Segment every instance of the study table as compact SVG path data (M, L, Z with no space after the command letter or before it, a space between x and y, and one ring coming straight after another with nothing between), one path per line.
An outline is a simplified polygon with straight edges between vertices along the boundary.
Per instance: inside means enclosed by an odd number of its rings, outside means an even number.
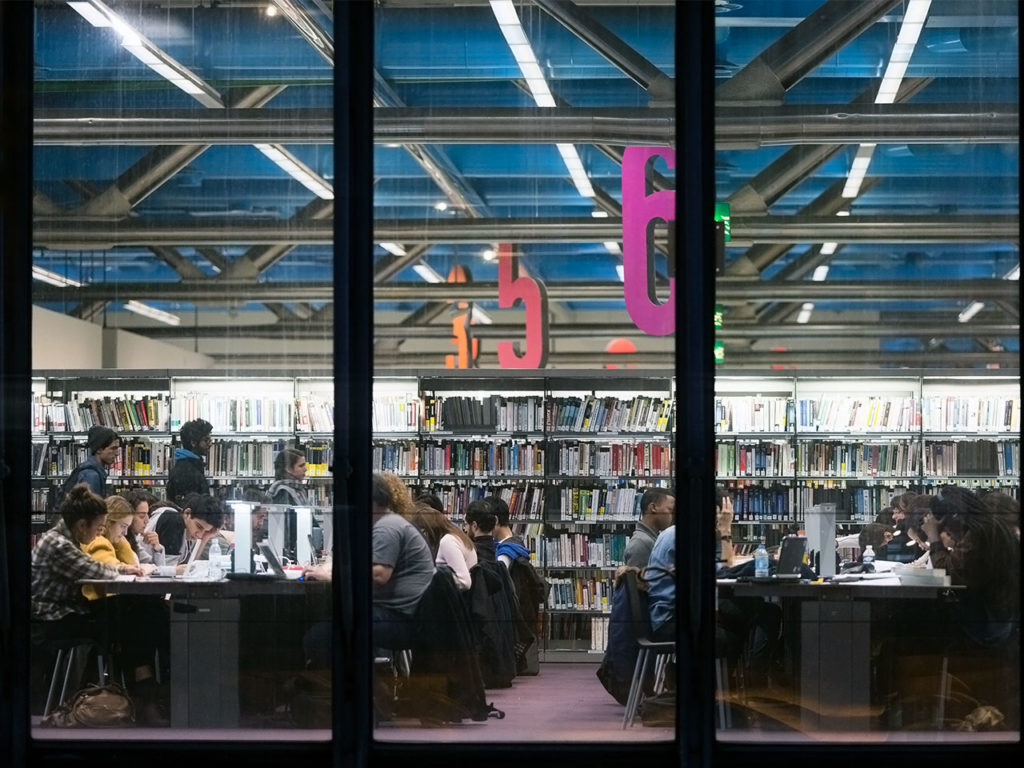
M719 579L717 586L719 597L755 597L778 602L783 611L784 641L797 644L788 650L796 653L802 730L871 730L872 630L886 614L890 601L925 601L935 604L950 600L963 588L939 585L903 585L896 576L841 582L749 582Z
M331 586L327 582L280 580L195 580L151 577L132 580L83 580L79 583L101 586L108 595L158 596L169 601L170 633L170 722L174 728L233 728L239 726L239 643L246 641L247 626L241 622L241 600L250 597L290 597L304 599L312 595L327 596Z

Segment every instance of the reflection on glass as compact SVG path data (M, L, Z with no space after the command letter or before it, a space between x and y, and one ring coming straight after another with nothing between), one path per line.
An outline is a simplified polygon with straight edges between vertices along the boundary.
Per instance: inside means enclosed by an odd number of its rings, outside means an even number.
M332 65L306 35L333 37L333 21L324 3L285 16L272 3L199 7L91 0L71 3L41 2L36 10L33 308L33 396L32 719L35 739L78 739L92 734L57 727L75 719L76 693L94 682L122 687L135 704L132 730L106 730L104 738L192 739L186 731L202 728L216 738L242 738L257 728L261 739L330 738L330 581L332 534L334 412L331 345L335 334L348 332L332 320L333 251L328 234L333 213Z
M716 691L721 740L1016 741L1019 736L1019 562L1020 412L1018 318L1019 248L1014 236L1019 212L1017 125L994 123L1017 110L1017 6L999 3L1000 24L986 14L959 16L951 37L945 7L927 0L907 0L885 15L862 3L841 18L810 6L805 19L793 19L784 3L725 4L716 18L718 203L730 225L718 293L720 360L715 395L716 469L719 486ZM975 113L982 105L994 122L980 134L948 116ZM838 112L865 118L858 128L833 119ZM903 125L899 137L882 127L882 117ZM768 552L767 574L759 573L757 553Z
M375 119L375 317L373 575L375 737L380 740L444 742L477 739L458 724L486 720L483 735L488 741L662 741L674 738L673 641L662 642L639 667L637 637L652 633L644 582L630 594L627 583L645 564L658 533L671 528L676 406L673 376L674 258L669 222L674 219L674 9L670 3L578 4L578 8L497 0L468 6L408 8L385 3L376 8ZM667 577L662 608L674 613L674 579Z

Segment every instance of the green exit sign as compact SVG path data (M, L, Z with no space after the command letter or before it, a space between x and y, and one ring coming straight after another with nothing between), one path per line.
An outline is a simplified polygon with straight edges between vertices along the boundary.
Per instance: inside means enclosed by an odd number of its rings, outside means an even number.
M715 203L714 216L715 221L723 221L724 233L726 243L731 240L731 211L729 203Z
M714 309L714 328L719 329L723 328L724 306L720 304L715 304Z
M725 360L725 351L723 342L719 341L715 341L713 350L714 352L714 359L716 363L723 363Z

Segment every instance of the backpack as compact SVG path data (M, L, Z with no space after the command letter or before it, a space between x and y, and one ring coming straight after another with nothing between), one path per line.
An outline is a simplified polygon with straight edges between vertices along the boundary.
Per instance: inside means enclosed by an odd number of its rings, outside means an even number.
M51 494L51 502L47 509L48 513L55 514L57 513L71 488L83 481L80 478L83 465L81 464L74 468L66 480ZM95 471L92 467L84 467L88 470Z
M521 604L527 604L536 610L536 606L546 603L550 589L550 584L538 571L527 557L520 555L513 560L509 568L509 573L514 585Z
M539 635L541 630L538 625L539 607L546 603L550 585L539 573L526 556L520 555L512 560L509 567L509 576L513 584L517 598L518 610L521 621L520 634L516 644L516 675L539 675Z

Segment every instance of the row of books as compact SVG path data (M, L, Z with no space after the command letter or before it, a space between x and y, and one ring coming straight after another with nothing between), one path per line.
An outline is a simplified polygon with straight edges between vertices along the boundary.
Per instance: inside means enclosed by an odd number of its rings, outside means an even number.
M793 475L794 459L792 445L787 442L716 442L715 465L717 476L771 477L784 477Z
M903 477L916 476L920 470L921 446L917 441L901 441L896 442L872 443L833 441L800 442L797 447L796 464L796 473L843 477Z
M794 403L792 398L763 396L722 396L715 398L715 416L716 432L723 433L768 432L784 432L791 429L794 421Z
M957 442L930 442L926 444L924 454L924 475L941 476L968 475L979 475L1005 477L1020 477L1020 443L1015 441L961 441Z
M1020 432L1020 396L998 396L974 397L933 395L924 397L922 406L924 427L925 431L992 431Z
M57 432L86 432L94 425L106 426L118 431L167 431L170 423L170 410L167 396L81 398L75 395L70 402L55 402L44 396L32 399L32 429L34 433Z
M827 431L854 431L909 432L920 429L921 419L916 398L912 396L868 396L858 397L825 395L814 398L801 398L798 402L798 430Z
M590 486L577 483L569 483L559 488L553 515L562 521L617 521L628 521L638 519L640 501L644 490L627 484Z
M792 486L775 484L770 486L747 485L730 489L732 494L734 517L735 522L761 522L784 521L792 519L795 491Z
M422 472L429 475L452 475L469 477L481 475L535 476L543 477L545 473L545 450L542 443L535 443L524 440L510 439L485 441L441 440L430 439L423 442L421 468Z
M671 442L652 442L600 443L581 441L558 441L556 450L549 450L549 474L575 476L586 475L595 477L620 476L649 477L667 477L672 475L674 468Z
M297 430L303 432L334 432L334 403L330 400L312 395L307 395L296 400Z
M418 441L412 440L394 440L384 441L374 440L372 451L372 467L375 472L388 472L405 476L418 474L420 465Z
M377 432L395 431L400 432L418 431L422 425L426 425L423 415L423 404L419 396L414 393L406 393L393 395L374 395L372 405L372 431Z
M252 477L272 477L274 473L274 457L288 444L283 440L268 441L250 440L219 440L211 445L206 463L207 471L210 475L219 476Z
M675 427L675 401L670 398L658 398L639 395L628 400L612 397L555 397L550 400L545 422L546 432L588 432L592 433L613 432L671 432Z
M545 638L548 644L557 646L561 649L567 647L581 651L602 652L607 649L610 617L606 615L546 614L544 618L545 624Z
M547 536L542 540L543 548L538 554L539 563L544 568L575 567L614 567L624 563L626 545L629 537L623 533L572 533L564 532L554 536Z
M610 612L613 584L613 578L611 574L605 576L580 574L568 577L546 577L551 586L548 597L547 609L552 610L576 610L606 612Z
M198 393L185 393L172 396L170 426L171 432L178 432L184 423L197 419L203 419L211 423L215 432L282 432L293 431L296 427L295 415L296 411L295 402L292 398L223 396Z
M454 520L464 519L466 509L470 502L493 495L499 495L509 505L511 521L530 520L539 520L544 516L545 484L528 482L512 485L486 484L451 484L435 482L421 486L413 490L413 495L420 491L432 493L440 499L448 515Z
M852 521L860 523L873 522L876 517L890 506L893 497L909 490L904 484L891 487L878 486L843 487L838 484L827 486L818 484L802 486L797 489L797 504L800 509L806 510L818 504L831 503L836 505L836 518L840 521Z
M428 395L423 398L423 424L425 431L450 430L467 430L518 432L538 432L542 430L544 397L538 396L505 397L498 394L484 397L456 396L438 396Z
M151 441L140 439L122 439L120 451L109 469L109 478L114 479L124 476L140 477L155 476L167 476L171 462L171 448L169 442ZM32 474L39 477L66 478L74 468L85 461L88 456L87 448L70 440L53 440L46 443L32 443Z

